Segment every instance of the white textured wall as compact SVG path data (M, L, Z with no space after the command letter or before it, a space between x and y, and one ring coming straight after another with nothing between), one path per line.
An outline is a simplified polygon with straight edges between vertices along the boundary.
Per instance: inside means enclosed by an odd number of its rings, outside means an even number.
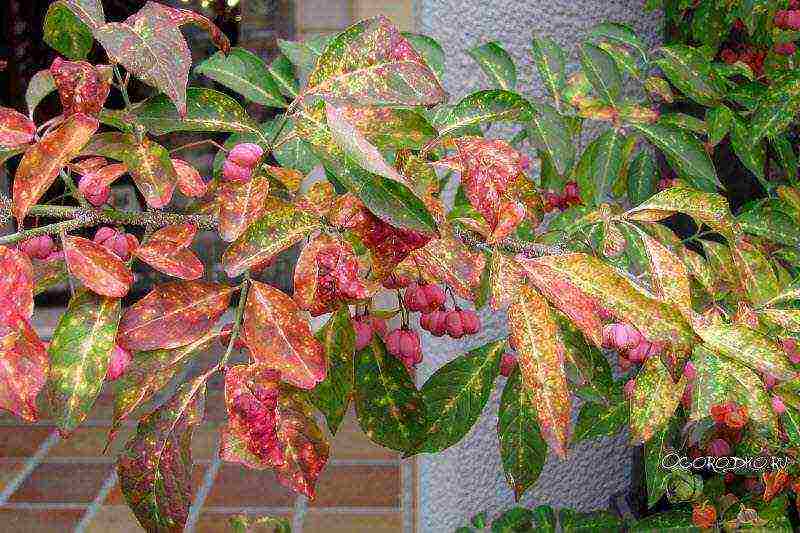
M655 45L660 35L661 19L643 10L644 0L561 0L557 1L505 0L417 0L418 31L437 39L443 46L447 56L445 85L453 100L487 85L482 73L464 50L489 40L499 40L512 55L518 67L518 90L528 97L539 98L544 94L530 58L530 41L532 32L553 38L569 51L592 25L605 20L628 23L638 30L643 38ZM461 443L442 453L420 458L419 515L419 532L449 532L466 523L476 513L486 509L494 515L514 504L513 495L507 486L502 471L495 430L500 393L505 380L501 378L484 414ZM607 507L609 496L628 487L631 467L631 451L626 447L627 433L613 438L600 439L585 443L572 449L566 462L550 457L537 483L526 494L522 503L534 505L543 504L589 510ZM483 313L484 328L480 335L458 341L436 339L429 336L423 339L426 357L419 378L421 384L437 368L458 354L505 334L504 314Z

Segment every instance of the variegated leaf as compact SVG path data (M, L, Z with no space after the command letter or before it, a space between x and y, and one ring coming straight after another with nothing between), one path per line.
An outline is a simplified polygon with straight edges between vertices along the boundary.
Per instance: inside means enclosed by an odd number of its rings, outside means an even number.
M100 295L119 298L125 296L133 283L133 274L121 259L111 251L102 245L81 237L68 236L64 241L64 252L69 273L75 276L90 290Z
M133 255L164 274L186 280L193 280L202 277L205 266L189 247L197 231L197 227L189 223L175 226L168 226L155 232L143 243L134 250Z
M49 359L46 348L26 318L13 310L8 300L1 299L3 309L0 313L0 409L8 411L27 422L35 422L39 416L36 399L46 382L49 371Z
M269 181L266 176L258 172L248 182L226 181L220 184L218 196L219 204L219 230L220 236L224 241L231 242L238 238L257 220L264 216L268 207L267 200L270 188Z
M34 271L32 263L28 256L16 249L0 245L0 299L9 303L18 314L25 319L29 319L33 316L34 306L33 294L34 290Z
M436 279L449 286L461 297L471 301L475 299L486 260L483 254L471 250L459 240L453 237L445 235L441 238L431 240L423 247L411 253L411 258L418 266Z
M656 434L663 430L669 422L683 394L686 384L686 378L682 377L676 384L673 380L669 371L658 357L651 357L646 360L642 369L636 377L636 384L630 402L630 413L631 439L634 444L639 444L647 442Z
M322 344L326 358L328 371L325 379L316 385L310 396L311 401L325 416L329 431L335 435L345 415L350 402L350 398L354 385L354 368L355 334L347 305L342 307L332 314L326 325L315 334L317 340Z

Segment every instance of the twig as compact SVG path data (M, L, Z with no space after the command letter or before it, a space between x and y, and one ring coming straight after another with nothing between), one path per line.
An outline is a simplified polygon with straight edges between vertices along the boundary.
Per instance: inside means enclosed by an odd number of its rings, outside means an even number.
M250 279L248 270L241 286L240 295L234 322L227 348L225 353L217 365L217 370L223 371L233 351L235 343L240 333L246 301L249 291Z
M226 148L215 141L211 139L205 139L197 141L191 142L177 147L170 150L170 155L175 153L187 149L205 145L209 144L226 153L229 151Z
M496 247L508 252L525 255L529 257L539 257L549 255L561 255L569 252L563 245L547 245L527 242L511 238L507 238L498 244ZM479 250L488 252L492 252L492 247L479 239L475 235L470 232L464 231L457 227L453 227L453 235L467 245Z

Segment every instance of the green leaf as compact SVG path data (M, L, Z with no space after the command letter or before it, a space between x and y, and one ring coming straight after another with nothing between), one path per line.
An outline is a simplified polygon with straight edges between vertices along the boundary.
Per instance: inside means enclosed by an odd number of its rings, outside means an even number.
M764 166L766 159L766 147L764 142L753 138L747 125L740 117L734 117L730 133L731 145L737 156L747 169L751 171L760 180L764 181Z
M128 442L118 460L117 467L121 490L129 506L144 529L148 531L182 531L186 522L193 495L192 478L191 440L193 429L202 422L207 373L183 384L166 404L141 420L138 425L136 434Z
M637 376L633 393L630 402L630 415L631 439L633 443L638 444L646 442L663 429L668 424L676 409L684 392L687 379L683 376L678 383L674 382L670 373L659 357L652 357L647 359Z
M780 416L782 424L786 432L790 445L795 448L800 447L800 412L792 406L786 406L786 411Z
M323 35L300 41L290 41L279 39L277 41L278 46L281 51L296 68L301 79L305 79L314 68L320 55L334 37L333 35Z
M432 106L445 100L445 92L436 76L417 54L409 54L413 49L386 17L378 16L355 24L339 34L328 44L320 56L313 71L309 74L307 87L300 98L323 98L332 105L389 106Z
M128 143L121 154L122 160L126 165L137 187L144 197L148 205L155 208L163 207L169 203L172 197L177 180L177 174L171 161L169 152L162 146L145 138L141 144L137 143L133 135L126 134L124 138Z
M614 393L614 385L611 368L608 361L601 351L592 344L589 344L584 336L570 321L562 319L557 316L565 349L565 363L567 375L570 380L575 386L574 391L576 395L587 401L601 402L609 399Z
M285 96L291 99L296 98L299 93L299 84L295 76L293 65L286 56L279 53L268 67L269 74L270 74L279 88L280 92Z
M258 56L246 49L236 47L231 49L227 55L220 51L207 59L195 68L195 73L203 75L242 95L251 101L269 107L287 107L281 93L281 89L264 61Z
M796 379L798 375L789 363L782 349L775 341L756 331L739 324L716 324L697 330L698 334L711 350L743 364L754 370L772 375L779 380L789 380Z
M559 511L559 522L564 533L592 533L618 531L623 531L623 520L611 511L597 511L586 513L580 513L568 508L564 508Z
M629 410L628 401L618 400L608 405L594 402L587 402L582 405L575 428L573 439L574 444L586 439L615 435L625 428L629 419Z
M637 123L629 125L632 129L640 133L651 143L664 153L676 171L688 178L696 188L709 192L715 192L718 187L722 187L713 164L709 156L698 139L691 134L670 125Z
M449 362L437 370L426 382L421 391L427 414L427 426L420 436L414 452L437 453L459 442L470 430L482 412L493 388L499 369L500 360L505 348L505 341L496 341L476 349Z
M355 336L348 308L344 306L332 314L324 327L316 333L316 337L323 345L327 361L328 372L325 380L317 384L310 394L311 401L325 416L331 434L335 435L346 413L354 383L354 366Z
M727 135L730 130L733 119L733 112L725 104L721 104L716 107L707 109L705 116L705 123L708 135L708 142L714 147Z
M566 54L562 48L552 39L548 37L543 38L539 38L534 35L532 42L533 57L540 77L545 86L554 100L557 108L561 99L561 95L566 83L565 67L566 59Z
M751 121L752 142L756 142L765 136L773 137L783 132L795 118L800 108L800 75L795 72L790 72L787 76L770 86L766 92L759 99Z
M596 145L592 161L591 172L595 185L595 193L592 205L599 205L607 201L611 192L611 188L618 178L621 172L623 164L623 146L625 139L616 129L608 129L595 140Z
M761 306L779 294L779 285L776 275L771 263L760 249L750 243L743 241L737 243L733 250L733 258L743 285L750 300L757 306Z
M592 44L585 43L580 46L579 57L583 72L600 98L610 105L617 105L622 86L622 79L614 60L607 52Z
M529 531L533 531L532 524L534 517L533 511L523 507L513 507L505 512L492 522L491 533L511 533Z
M186 100L187 114L182 119L172 102L164 94L151 97L133 110L136 117L152 134L159 135L176 132L192 131L201 132L229 132L248 133L261 137L262 133L256 124L236 101L224 93L206 88L192 87L187 90ZM268 138L262 140L268 143Z
M798 160L791 142L785 134L781 134L769 140L771 141L777 160L786 173L788 180L797 184L798 164Z
M758 202L753 206L739 214L736 218L743 232L763 237L773 242L790 246L800 246L800 227L794 219L773 202Z
M592 28L589 33L589 37L604 39L636 50L640 55L643 62L647 63L647 48L631 27L627 25L619 23L606 22L597 25Z
M627 189L628 197L632 205L639 205L651 197L656 191L656 186L658 173L655 162L650 152L642 149L632 161L628 172Z
M757 426L759 432L769 438L778 439L777 421L771 407L771 400L759 375L748 367L730 358L719 355L706 345L698 344L694 350L692 359L697 372L692 392L692 403L690 418L696 421L710 416L712 406L734 401L746 407L748 416Z
M559 174L566 174L572 167L575 157L575 145L573 141L571 129L566 118L559 114L556 109L546 104L539 104L531 119L530 126L528 127L529 137L535 146L547 154L553 162Z
M497 431L503 468L508 484L513 489L517 502L529 487L536 483L547 457L547 445L539 431L536 407L530 392L523 386L520 370L515 369L506 384L500 402Z
M629 531L632 533L700 533L702 530L694 525L692 521L692 514L691 510L683 509L675 509L645 517L630 525Z
M510 55L498 42L493 41L472 48L467 50L467 53L476 61L495 87L504 90L514 90L517 80L517 76L516 67Z
M410 452L425 430L425 408L422 398L406 368L399 359L387 353L383 341L375 334L371 343L356 354L355 365L356 378L355 401L357 417L362 428L369 439L378 444L397 451Z
M694 48L680 44L661 47L659 50L664 57L655 61L669 80L677 89L696 102L707 107L713 107L719 103L723 96L719 88L720 84L709 62Z
M103 385L111 353L114 348L116 335L121 313L120 299L102 297L86 290L80 290L70 301L55 330L48 351L50 358L49 398L53 416L61 434L66 436L72 433L88 415Z
M598 139L596 139L585 148L573 172L574 179L579 187L579 191L582 202L588 206L594 205L597 192L597 185L594 179L593 171L594 163L594 159L597 153ZM542 182L542 187L551 187L552 184Z
M32 117L35 109L43 99L56 89L54 80L48 68L36 73L30 80L26 90L25 99L29 115Z
M440 44L435 40L430 37L424 35L407 32L402 32L402 36L406 38L413 48L425 61L440 81L444 78L445 58L444 52Z
M698 135L705 135L707 131L705 122L693 116L683 113L671 112L661 114L659 121L660 124L674 126L680 129L688 130Z
M79 17L82 22L92 29L96 28L105 22L105 17L101 0L65 0L65 4Z
M94 40L90 28L80 20L64 2L58 1L50 5L44 19L43 39L46 43L58 52L71 60L85 59L91 50Z
M321 222L314 216L307 212L296 209L290 204L271 197L267 199L266 214L248 227L244 234L231 244L223 254L221 260L224 268L229 277L236 277L255 265L259 265L268 261L279 253L294 245L313 231L321 227Z
M657 433L654 437L645 443L644 456L644 462L647 493L647 507L651 508L659 501L666 491L667 485L667 480L670 472L664 469L661 465L663 458L673 446L672 442L675 437L678 427L674 421Z
M440 136L459 136L467 128L486 123L527 123L533 118L534 108L529 102L517 93L501 90L487 90L470 94L460 101L447 113L442 117L434 121L434 125L439 131Z

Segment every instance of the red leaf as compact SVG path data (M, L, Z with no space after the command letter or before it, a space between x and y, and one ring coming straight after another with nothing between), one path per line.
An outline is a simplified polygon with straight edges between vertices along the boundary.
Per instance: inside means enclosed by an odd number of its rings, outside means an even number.
M156 287L149 294L127 309L120 322L117 343L128 350L137 351L184 346L201 338L210 330L227 308L231 294L234 288L218 284L199 281L183 281L166 283Z
M181 193L189 197L202 197L207 191L207 186L197 170L188 163L180 159L173 158L172 162L177 175L177 186Z
M410 257L421 269L440 281L448 285L461 297L471 301L475 299L481 276L485 266L486 258L482 253L473 251L466 247L462 242L451 236L446 235L441 238L429 241L425 246L413 252Z
M30 319L33 313L34 305L33 298L34 276L32 264L28 256L17 250L0 245L0 299L5 299L12 304L16 312L26 319Z
M36 129L35 124L24 115L13 109L4 107L0 107L0 147L10 149L15 148L28 143L33 140Z
M228 414L228 425L221 430L220 441L220 459L231 462L241 463L250 468L263 469L280 465L284 460L284 448L277 439L277 413L280 373L266 365L256 363L249 365L239 365L229 368L225 375L225 402Z
M100 244L81 237L68 236L64 242L64 250L69 272L83 282L85 286L97 294L110 297L122 297L127 294L133 282L133 275L123 261L115 254Z
M252 282L246 303L242 336L256 361L266 364L281 371L283 379L292 384L309 390L326 377L326 363L322 346L313 336L307 318L290 297L284 293L266 284Z
M298 306L311 312L312 316L318 316L327 313L339 306L341 302L349 302L368 298L377 292L380 287L377 283L367 281L359 277L359 267L358 260L352 247L349 243L339 241L323 233L305 246L298 259L294 274L294 299Z
M207 31L212 41L223 53L227 54L230 50L230 43L228 39L222 32L212 21L196 12L190 10L170 7L159 5L168 11L171 19L177 25L193 24Z
M156 232L144 243L135 249L134 255L157 270L171 276L188 280L198 279L203 275L204 265L189 248L198 228L191 224L178 225L165 227Z
M219 230L221 238L228 242L234 241L242 235L251 224L263 216L266 212L266 200L270 190L268 178L257 173L248 182L225 181L220 184L219 193Z
M71 159L76 156L98 128L99 122L93 117L78 113L67 118L63 124L48 134L25 153L16 171L13 187L13 214L21 224L30 207L44 194L58 175L60 169Z
M109 94L112 71L109 65L96 67L85 61L71 62L57 56L49 69L57 88L65 116L69 116L78 113L84 113L88 115L97 116L101 110Z
M49 370L49 361L46 348L26 319L14 311L12 302L0 302L0 408L8 411L28 422L34 422L38 417L36 402L36 397L45 384Z
M505 141L471 137L464 137L454 141L464 170L461 177L465 192L472 206L481 214L493 229L498 223L498 213L503 195L509 185L524 169L527 164L524 156L518 152Z

